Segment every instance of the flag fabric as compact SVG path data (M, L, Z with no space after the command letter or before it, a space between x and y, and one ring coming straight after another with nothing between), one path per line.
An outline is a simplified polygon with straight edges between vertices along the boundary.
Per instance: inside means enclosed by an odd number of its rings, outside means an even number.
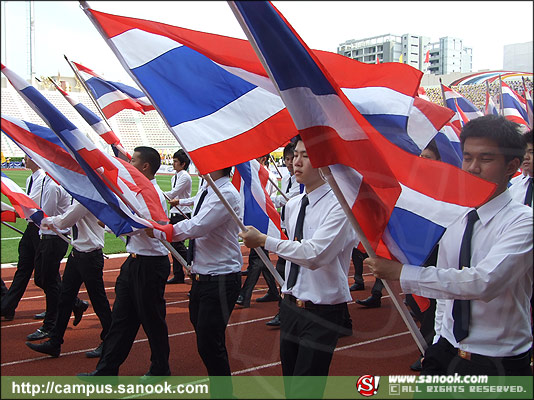
M145 114L145 111L155 110L153 106L144 93L137 89L122 83L106 80L90 69L78 63L72 62L78 70L79 74L93 95L104 114L106 118L110 118L119 112L125 109L131 109Z
M469 122L469 119L465 113L458 104L456 97L454 100L457 111L462 128Z
M429 63L429 55L430 51L428 49L427 51L424 62L425 64L428 63Z
M458 108L461 108L464 113L469 120L482 116L483 116L482 112L472 103L470 101L454 90L450 88L445 85L441 84L442 89L446 106L452 110L456 113L458 113ZM452 124L459 130L461 130L462 124L459 117L453 117Z
M280 216L266 191L266 186L268 182L269 172L255 159L250 161L236 165L236 169L232 178L232 182L241 195L242 210L244 210L243 221L245 225L251 225L255 227L261 232L270 236L281 239L287 239L286 235L281 231Z
M2 64L2 72L31 107L50 127L64 145L64 147L88 178L93 186L85 189L96 190L104 198L105 202L116 209L128 210L124 202L138 210L147 208L150 215L127 217L136 218L138 223L165 231L168 238L171 233L167 228L153 221L168 221L166 213L162 206L157 192L151 182L134 167L120 159L112 157L102 152L94 146L94 144L67 119L40 93L32 86ZM48 157L53 160L53 154L48 153ZM116 196L120 197L121 203Z
M507 84L501 80L502 100L502 104L503 114L505 118L511 121L528 127L528 117L527 112L526 101L519 95Z
M149 96L175 136L189 155L201 174L257 158L281 146L297 134L293 121L249 43L244 40L189 30L155 22L118 16L87 9L86 13L100 31L125 68ZM392 140L401 137L400 141L410 144L414 153L417 148L406 133L407 120L422 73L408 65L376 64L361 63L335 53L314 51L330 71L344 92L357 108L378 130ZM383 98L380 104L370 99ZM135 54L129 50L136 48Z
M78 112L84 119L105 142L112 146L112 147L116 156L119 152L125 155L131 161L131 155L127 153L116 134L111 129L102 119L83 104L69 94L53 81L52 82L56 88L64 97Z
M434 138L442 161L460 168L462 164L463 155L462 153L460 139L459 140L460 132L451 122L447 122L441 129Z
M1 213L0 217L1 221L6 222L16 222L16 217L17 217L16 213L15 208L14 208L8 204L7 204L2 201L1 204Z
M237 17L270 71L305 143L308 155L314 167L329 166L371 245L376 244L377 233L383 232L383 243L378 244L377 253L420 265L426 258L446 227L470 207L480 204L487 200L494 190L495 185L464 172L451 165L421 158L402 150L383 136L375 134L372 126L364 120L345 97L323 66L274 6L266 2L236 2L231 4ZM377 189L372 186L379 175L381 187ZM375 148L379 148L386 158L375 153ZM371 212L370 222L364 218ZM392 201L395 208L389 209ZM434 182L441 182L437 188ZM398 187L402 190L399 196Z
M12 180L1 171L1 193L7 197L18 214L18 215L27 219L31 219L37 226L40 226L41 220L47 216L33 200ZM4 222L4 211L2 208L2 219ZM10 221L14 223L14 220Z

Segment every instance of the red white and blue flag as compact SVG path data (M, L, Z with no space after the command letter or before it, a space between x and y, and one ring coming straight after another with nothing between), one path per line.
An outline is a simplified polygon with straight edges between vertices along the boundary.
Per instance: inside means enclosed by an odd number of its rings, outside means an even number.
M377 248L380 254L417 264L424 261L446 227L470 207L481 204L488 199L496 186L445 163L424 159L400 149L383 136L374 133L374 128L359 114L345 97L328 72L274 6L266 2L234 2L231 6L274 79L304 141L313 167L319 167L329 165L345 197L368 239L373 246L381 236L388 248ZM370 220L365 220L368 212L372 214ZM380 97L374 100L379 103L384 99ZM377 154L376 149L380 149L381 154Z
M72 62L78 70L79 74L93 95L104 114L106 118L110 118L119 112L125 109L131 109L145 114L145 111L149 111L154 110L154 106L150 102L144 93L137 89L122 83L106 80L102 77L90 69L78 63Z
M2 172L1 173L1 193L5 195L10 201L19 216L30 219L39 227L42 219L47 216L40 208L15 182ZM4 222L4 211L2 208L2 219Z
M458 108L461 108L464 113L469 120L483 116L483 113L471 102L460 94L454 90L450 88L445 85L441 84L444 96L444 99L447 107L454 111L455 113L459 113ZM453 118L451 122L459 131L462 127L462 122L460 121L459 116Z
M503 116L507 119L511 121L528 127L528 123L527 104L526 100L519 95L507 84L501 80L502 100L502 104Z
M469 122L469 119L466 114L459 105L456 98L454 100L458 115L462 128Z
M40 93L31 85L2 64L2 72L35 112L44 120L59 139L73 159L73 163L85 174L93 186L85 190L97 190L109 205L116 208L118 204L123 211L129 210L126 205L130 206L137 210L148 210L149 215L137 216L137 221L164 231L170 236L170 231L153 221L168 221L166 213L163 209L157 192L151 182L134 167L120 159L109 156L96 148L94 144L65 117ZM49 152L43 156L50 161L54 160L53 152ZM109 196L109 190L123 201L121 202L114 196ZM67 190L62 181L58 180ZM92 212L90 208L85 206Z
M125 68L149 96L175 136L201 173L241 163L266 154L285 143L297 134L293 121L248 41L185 29L155 22L118 16L87 9L86 13L100 31ZM418 149L406 132L407 120L422 73L408 66L394 66L390 64L364 64L331 52L313 51L331 72L344 92L357 108L382 134L417 153ZM368 100L377 97L384 99L382 104ZM133 46L136 50L134 55L130 50Z
M104 121L96 114L60 87L54 82L56 88L64 97L78 112L84 119L102 139L112 147L116 156L120 153L124 155L129 160L131 160L131 156L123 147L119 138Z
M16 222L17 214L15 208L14 208L10 205L2 201L1 204L1 218L0 218L2 222Z
M523 86L524 98L526 101L527 114L529 127L532 129L534 125L534 116L533 101L532 97L531 92L527 87L524 78L523 79Z
M257 228L260 232L276 238L287 239L286 235L281 231L280 216L266 191L266 187L269 177L269 172L256 160L252 160L247 162L236 165L236 169L232 178L232 182L236 188L240 193L243 212L243 221L245 225L251 225Z

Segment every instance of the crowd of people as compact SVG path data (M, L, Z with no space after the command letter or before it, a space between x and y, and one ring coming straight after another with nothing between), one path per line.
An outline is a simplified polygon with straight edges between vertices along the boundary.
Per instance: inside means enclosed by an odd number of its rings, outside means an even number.
M360 242L328 183L310 162L304 141L298 135L284 149L284 162L288 172L281 180L281 190L271 183L266 188L281 217L282 227L290 240L282 240L262 233L252 226L241 232L226 206L242 218L240 195L231 182L232 167L210 172L193 198L188 156L182 149L173 154L172 189L163 193L154 179L162 160L155 148L137 146L130 162L154 185L164 210L168 209L172 228L172 245L181 258L172 257L172 275L168 249L163 244L165 233L150 228L126 237L127 255L115 284L116 297L111 308L105 292L102 277L103 265L104 227L84 206L75 201L28 157L25 165L33 171L26 184L26 193L48 214L39 227L29 221L19 245L19 258L13 283L2 297L1 318L11 321L32 274L47 298L43 326L26 337L28 348L58 358L71 312L78 322L89 305L76 296L83 282L102 326L101 345L86 355L98 359L95 370L81 375L117 375L128 355L140 325L145 332L152 352L145 378L170 375L168 330L166 322L165 285L184 283L186 274L190 276L189 317L197 338L197 349L209 376L230 376L231 370L226 344L226 328L234 307L250 307L252 290L262 272L270 290L256 302L278 302L279 311L266 325L280 327L280 359L284 376L327 376L338 338L352 333L352 323L347 307L352 291L364 290L363 266L370 268L376 278L369 298L355 301L365 308L381 307L382 280L399 280L429 348L411 367L423 374L532 375L532 254L533 244L532 199L533 162L532 131L522 135L517 125L499 116L488 115L468 122L460 133L464 170L496 185L495 193L484 204L449 226L423 268L364 254L358 246ZM285 279L280 288L255 251L277 255L276 271ZM59 235L72 231L72 246L62 278L59 265L69 246ZM244 283L240 238L251 251ZM297 384L285 388L287 396L305 396L307 388ZM439 153L431 142L421 155L439 161ZM219 388L221 396L232 396L230 381ZM413 305L418 296L430 300L428 308ZM351 259L355 267L353 280L348 276ZM266 167L267 156L257 160Z

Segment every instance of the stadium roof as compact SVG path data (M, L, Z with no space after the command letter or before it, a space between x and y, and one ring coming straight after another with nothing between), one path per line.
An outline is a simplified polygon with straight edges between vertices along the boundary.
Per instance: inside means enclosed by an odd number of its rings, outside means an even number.
M509 71L501 70L497 70L495 71L491 71L479 72L465 76L452 82L450 86L466 85L475 84L479 84L484 83L487 79L489 83L490 83L499 78L499 74L502 80L515 80L520 79L523 77L533 80L532 79L533 74L528 72Z

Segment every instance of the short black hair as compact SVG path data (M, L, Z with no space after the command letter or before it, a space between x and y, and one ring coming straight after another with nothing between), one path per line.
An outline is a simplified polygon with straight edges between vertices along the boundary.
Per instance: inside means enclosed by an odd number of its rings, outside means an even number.
M290 142L290 143L285 146L283 152L283 156L284 158L288 156L289 155L293 155L295 147L295 143Z
M185 163L184 169L186 170L188 169L190 164L190 160L188 156L183 149L180 149L174 153L173 158L178 159L181 164Z
M521 164L524 157L526 145L523 136L520 132L520 125L509 120L501 116L489 114L469 121L463 128L460 135L460 141L463 152L465 140L471 137L478 137L491 139L497 144L507 163L518 157Z
M432 139L425 148L433 152L438 160L441 161L441 156L438 149L435 139Z
M291 139L291 141L296 147L296 145L298 141L302 141L302 139L300 135L297 135Z
M525 143L525 147L529 144L533 144L534 137L533 136L533 131L532 129L528 131L523 135L523 138Z
M161 158L158 152L153 148L146 146L139 146L134 149L134 152L140 153L139 154L142 162L145 162L149 164L151 171L151 173L155 175L161 165Z
M230 176L233 166L229 166L231 167L224 168L223 171L223 176Z

